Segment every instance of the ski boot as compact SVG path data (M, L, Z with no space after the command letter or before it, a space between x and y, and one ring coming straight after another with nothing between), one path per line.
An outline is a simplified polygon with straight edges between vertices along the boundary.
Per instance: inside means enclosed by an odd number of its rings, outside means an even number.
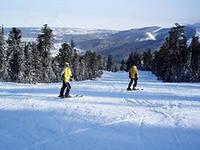
M71 98L73 96L70 95L68 95L63 98Z
M127 91L131 91L131 88L127 88Z
M65 96L64 95L60 95L57 97L61 98L65 98Z

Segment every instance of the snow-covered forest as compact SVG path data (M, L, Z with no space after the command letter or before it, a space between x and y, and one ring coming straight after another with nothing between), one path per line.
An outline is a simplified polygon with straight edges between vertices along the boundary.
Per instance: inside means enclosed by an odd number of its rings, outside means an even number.
M8 39L5 39L3 26L0 31L0 80L4 81L25 83L58 82L62 80L61 73L64 67L64 62L69 62L73 72L74 79L79 80L94 79L102 75L102 70L114 71L115 72L121 70L128 71L133 63L141 70L152 71L160 80L168 82L200 82L200 46L199 37L194 35L189 44L186 39L184 26L178 24L170 30L169 34L165 41L158 51L149 49L148 51L141 53L138 51L132 52L127 59L117 60L113 60L112 54L105 56L98 54L93 51L88 51L84 53L79 53L75 47L75 43L73 39L68 43L64 42L61 46L57 55L53 56L51 52L54 47L54 40L53 31L46 23L41 29L36 41L28 42L22 41L22 34L19 28L12 28L8 36Z
M73 72L74 79L77 80L93 79L102 75L102 70L106 65L106 59L98 55L94 52L88 51L84 54L79 54L75 48L75 44L73 40L71 40L71 43L63 43L59 50L59 53L54 58L51 54L51 51L54 47L54 39L52 30L46 23L41 29L41 31L37 38L37 42L26 42L22 41L22 36L21 31L17 28L12 28L9 34L8 39L5 39L4 34L4 30L2 26L0 33L0 80L3 81L15 82L24 83L39 83L43 82L45 83L56 82L61 81L61 74L63 70L65 62L69 62Z

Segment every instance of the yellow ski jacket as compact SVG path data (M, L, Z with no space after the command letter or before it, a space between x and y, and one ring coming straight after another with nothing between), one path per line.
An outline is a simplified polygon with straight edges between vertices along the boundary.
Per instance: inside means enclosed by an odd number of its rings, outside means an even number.
M137 68L134 64L129 71L129 77L133 79L140 77L139 76Z
M65 83L70 81L72 75L72 71L71 71L70 67L65 67L64 72L64 81Z

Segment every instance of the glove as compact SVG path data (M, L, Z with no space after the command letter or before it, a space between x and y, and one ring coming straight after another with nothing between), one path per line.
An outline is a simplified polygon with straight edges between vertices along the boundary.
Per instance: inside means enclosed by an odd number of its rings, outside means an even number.
M73 75L71 75L70 80L71 81L73 81Z

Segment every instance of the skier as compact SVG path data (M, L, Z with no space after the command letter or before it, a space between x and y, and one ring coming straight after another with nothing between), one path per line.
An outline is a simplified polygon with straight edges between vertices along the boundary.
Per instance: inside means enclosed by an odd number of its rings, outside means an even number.
M69 64L70 63L66 62L65 63L64 73L62 74L63 78L63 83L62 88L61 88L59 97L63 98L67 98L71 97L69 94L71 87L70 83L69 83L72 79L72 72L69 66ZM63 94L65 89L66 87L67 89L64 96L64 94Z
M131 79L127 89L128 91L132 91L131 90L131 86L134 80L133 89L132 90L138 90L136 89L138 78L139 74L138 76L138 71L136 65L132 65L132 66L129 71L129 78Z

